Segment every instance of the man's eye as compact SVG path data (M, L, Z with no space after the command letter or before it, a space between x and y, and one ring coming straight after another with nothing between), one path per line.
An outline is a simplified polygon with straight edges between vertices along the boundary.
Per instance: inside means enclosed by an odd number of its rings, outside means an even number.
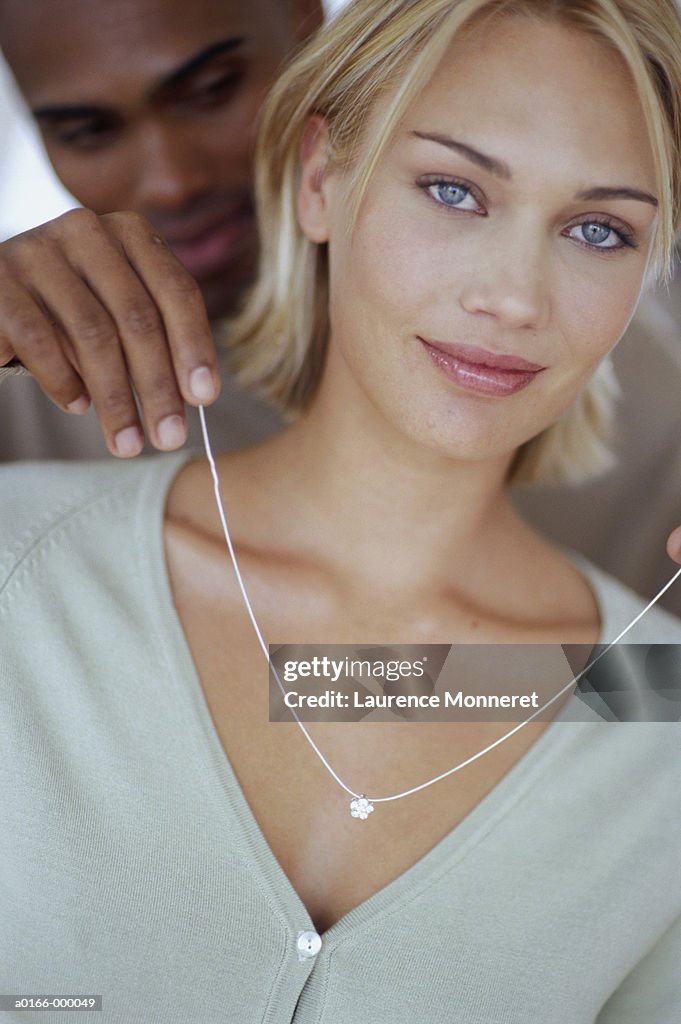
M117 127L108 121L95 121L81 124L71 127L61 129L56 131L55 138L58 143L70 147L86 149L94 149L111 143L117 135Z
M218 106L229 100L244 77L242 71L233 71L210 80L192 89L184 99L185 103L197 108L209 108Z

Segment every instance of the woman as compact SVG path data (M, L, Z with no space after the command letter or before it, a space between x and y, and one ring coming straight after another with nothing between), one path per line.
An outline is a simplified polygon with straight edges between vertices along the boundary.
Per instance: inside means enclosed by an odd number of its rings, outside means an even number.
M679 748L676 726L534 721L454 775L377 808L365 823L348 815L346 794L295 724L268 723L266 665L227 559L208 466L173 456L140 465L5 470L15 531L3 562L4 707L3 914L0 978L5 992L102 993L105 1021L367 1021L672 1022L680 1016L681 889L678 884ZM260 194L269 229L260 282L233 333L242 376L298 417L281 437L218 461L242 573L263 635L272 643L593 644L614 639L644 604L588 563L547 543L515 515L505 493L509 482L553 475L579 477L603 464L608 398L607 354L625 329L649 268L663 269L678 225L681 134L681 25L672 1L584 0L551 4L478 0L358 0L297 59L270 100L262 130ZM417 723L315 726L314 737L330 768L356 793L395 795L443 773L499 739L507 726ZM653 608L627 638L644 644L681 642L681 623Z

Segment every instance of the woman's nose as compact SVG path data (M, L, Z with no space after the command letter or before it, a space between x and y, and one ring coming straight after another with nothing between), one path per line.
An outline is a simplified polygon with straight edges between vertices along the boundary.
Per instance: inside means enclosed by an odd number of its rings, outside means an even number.
M504 327L538 329L546 325L550 314L550 271L548 253L542 236L535 230L526 230L524 234L510 226L506 232L497 232L493 246L487 246L476 266L471 264L461 295L461 303L466 312L493 317Z

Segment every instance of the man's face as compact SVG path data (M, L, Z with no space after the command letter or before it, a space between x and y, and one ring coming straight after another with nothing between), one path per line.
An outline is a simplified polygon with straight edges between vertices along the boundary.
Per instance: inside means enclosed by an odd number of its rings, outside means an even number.
M317 0L123 0L3 0L0 4L0 43L41 130L50 159L60 179L80 203L100 214L129 209L144 215L166 239L175 253L200 283L211 318L228 313L253 274L257 247L252 200L252 149L258 109L282 62L299 40L322 20Z

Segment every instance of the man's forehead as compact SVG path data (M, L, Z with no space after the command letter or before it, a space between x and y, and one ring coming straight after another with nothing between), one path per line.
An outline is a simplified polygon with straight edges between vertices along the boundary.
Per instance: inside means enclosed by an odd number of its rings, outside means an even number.
M91 0L0 0L0 43L21 85L32 101L51 97L34 96L44 89L78 87L79 75L103 82L121 75L137 75L151 82L169 75L180 65L207 46L231 38L243 38L253 43L268 33L268 13L282 7L282 0L194 0Z

